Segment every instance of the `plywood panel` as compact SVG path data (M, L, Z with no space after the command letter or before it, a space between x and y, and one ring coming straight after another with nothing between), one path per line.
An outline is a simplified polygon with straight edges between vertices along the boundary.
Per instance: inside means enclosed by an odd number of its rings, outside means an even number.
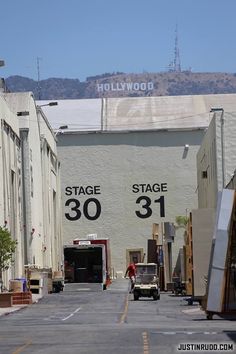
M215 209L203 209L192 210L192 229L193 261L193 296L204 296L206 292L206 281L207 279L210 260L212 241L214 231L215 213Z
M228 246L229 235L228 234L234 200L234 196L235 192L232 190L225 190L225 188L222 192L221 199L219 205L219 209L217 212L218 217L217 220L217 225L215 233L214 247L211 266L209 281L208 295L207 306L207 311L212 312L222 312L223 307L223 303L225 288L226 259Z

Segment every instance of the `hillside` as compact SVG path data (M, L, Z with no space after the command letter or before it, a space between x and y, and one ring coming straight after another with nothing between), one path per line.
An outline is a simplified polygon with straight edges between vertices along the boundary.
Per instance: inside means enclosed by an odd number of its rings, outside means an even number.
M32 91L37 99L46 99L44 100L57 99L96 98L101 97L122 97L176 95L218 94L227 93L236 93L236 74L230 73L196 73L185 71L187 72L174 72L152 73L135 74L115 73L107 73L87 78L83 83L79 79L51 78L38 82L31 79L19 76L12 76L5 79L8 90L12 92Z

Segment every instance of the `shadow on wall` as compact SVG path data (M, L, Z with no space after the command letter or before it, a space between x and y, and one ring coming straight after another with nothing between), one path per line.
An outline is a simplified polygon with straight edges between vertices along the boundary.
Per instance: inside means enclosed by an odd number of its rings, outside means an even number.
M184 143L187 139L191 146L200 146L204 135L204 130L197 130L185 132L178 131L165 131L150 131L128 132L85 132L87 133L79 132L75 132L71 133L67 132L61 135L57 135L58 141L58 146L93 146L100 145L104 146L115 145L127 145L147 147L155 146L166 147L170 147L183 146L184 150L183 158L186 158L188 150L185 146L190 146Z

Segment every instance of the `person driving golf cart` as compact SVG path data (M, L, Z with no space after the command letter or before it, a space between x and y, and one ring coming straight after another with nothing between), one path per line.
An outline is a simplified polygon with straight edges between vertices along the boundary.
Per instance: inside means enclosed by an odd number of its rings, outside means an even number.
M157 273L157 264L153 263L137 263L136 266L136 273L135 282L133 288L134 300L138 300L140 296L141 297L153 297L154 300L159 300L160 298L160 291L158 278Z

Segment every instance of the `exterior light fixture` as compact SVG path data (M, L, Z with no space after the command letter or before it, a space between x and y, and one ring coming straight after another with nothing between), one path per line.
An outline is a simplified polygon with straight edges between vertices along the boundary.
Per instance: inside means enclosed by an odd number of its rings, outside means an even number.
M0 67L6 66L5 65L5 64L4 60L0 60Z
M187 150L189 149L189 144L185 144L184 148Z
M63 134L63 130L68 129L68 125L64 125L60 126L55 134L56 137L58 134Z
M38 105L38 107L51 106L57 106L58 104L58 102L57 101L53 101L46 104L40 105Z
M62 125L64 126L60 126L59 129L60 130L68 129L68 125Z

